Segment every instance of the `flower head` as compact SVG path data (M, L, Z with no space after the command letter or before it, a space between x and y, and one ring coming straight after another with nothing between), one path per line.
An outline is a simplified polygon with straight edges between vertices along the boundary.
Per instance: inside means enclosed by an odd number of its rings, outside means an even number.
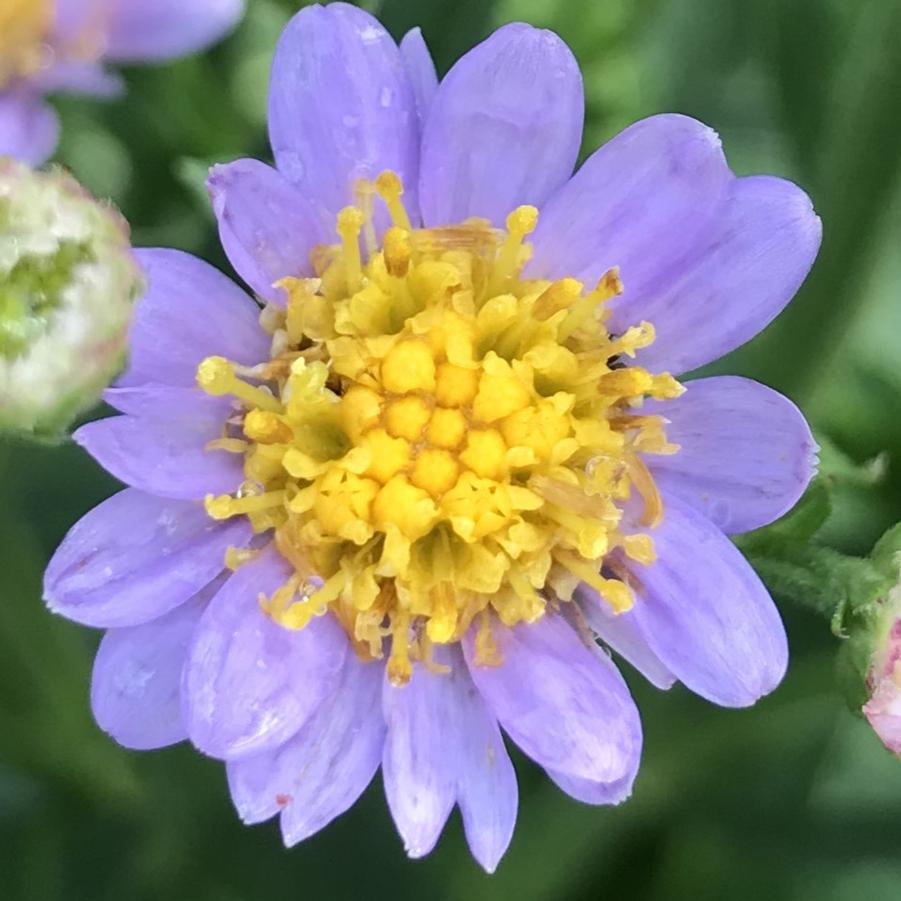
M43 100L46 94L60 91L106 97L117 95L123 88L120 79L104 70L104 62L159 61L190 52L215 42L233 27L243 12L243 0L192 0L188 3L172 0L63 0L4 0L0 15L0 156L7 155L37 166L54 154L59 128L54 110Z
M124 364L127 332L134 301L143 288L140 271L132 253L127 225L111 208L97 203L65 172L33 172L26 166L9 159L0 160L0 428L47 435L58 435L78 412L92 405Z
M673 377L619 364L653 341L653 328L646 322L614 338L605 327L605 304L623 291L616 271L607 272L591 292L575 279L523 279L522 270L538 211L526 205L509 214L505 233L480 220L429 229L413 229L396 174L385 172L371 185L359 184L363 205L371 189L382 196L394 220L380 248L364 208L346 207L337 216L340 245L316 255L314 278L286 278L287 306L268 310L274 357L243 372L267 390L238 377L235 364L215 355L198 367L198 383L209 395L235 397L247 410L221 451L243 453L245 481L235 494L207 498L206 510L217 521L247 515L258 534L272 529L277 547L297 568L293 577L263 605L277 623L297 630L329 609L343 622L361 654L380 659L386 634L390 637L389 679L399 685L411 678L411 658L430 661L432 645L459 641L477 619L480 662L493 662L492 613L506 626L535 622L554 599L570 601L576 584L587 580L617 613L634 603L627 577L600 576L604 560L619 548L626 557L647 563L653 559L653 540L622 526L625 503L633 492L644 496L643 525L655 525L661 514L659 496L642 458L647 454L671 454L660 415L636 416L636 406L645 395L665 400L683 393ZM359 240L368 223L371 245L364 265ZM305 574L314 573L324 583L313 589Z
M501 729L566 792L590 804L618 803L630 794L640 757L641 725L626 686L596 636L663 689L677 681L727 707L749 705L780 682L788 654L781 620L764 587L725 535L773 521L795 503L813 473L815 446L801 414L782 396L743 378L710 378L681 384L674 378L738 346L766 325L790 299L814 261L821 229L805 195L785 180L733 177L713 132L685 116L659 116L635 124L572 172L581 139L583 88L573 56L556 35L519 24L502 28L458 62L439 85L418 31L396 46L375 18L341 3L302 10L282 36L273 68L269 131L278 168L247 160L213 169L210 190L224 248L263 308L205 263L171 250L143 251L151 287L138 308L129 369L107 398L123 415L82 427L75 438L129 487L77 523L47 569L46 596L52 610L107 630L95 667L92 702L99 723L127 747L151 748L188 738L202 751L227 762L232 798L247 823L280 815L286 844L304 839L350 806L381 766L389 807L411 856L428 853L457 803L474 856L491 871L510 841L517 807L516 784Z

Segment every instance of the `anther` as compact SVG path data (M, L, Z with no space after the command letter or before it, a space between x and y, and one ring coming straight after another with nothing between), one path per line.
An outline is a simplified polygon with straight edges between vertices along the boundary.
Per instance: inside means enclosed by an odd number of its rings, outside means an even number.
M558 340L564 341L585 324L595 319L599 306L612 298L621 294L624 290L618 267L614 267L603 274L594 290L573 305L569 314L558 328Z
M622 294L624 290L624 286L620 276L620 271L618 266L608 270L603 274L596 287L593 293L597 296L598 302L604 302Z
M412 227L408 214L401 199L404 192L401 180L397 174L390 170L385 170L375 180L376 191L386 205L395 226L410 232Z
M412 249L409 237L409 233L401 228L395 226L388 229L384 238L384 257L387 270L390 275L396 278L402 278L406 276L410 265L412 254Z
M621 397L636 397L650 392L654 385L654 377L645 370L638 367L629 367L622 369L617 369L604 374L597 380L597 387L600 394Z
M581 297L584 286L578 280L571 278L564 278L551 284L538 298L533 308L533 317L540 321L545 321L561 310L568 309Z

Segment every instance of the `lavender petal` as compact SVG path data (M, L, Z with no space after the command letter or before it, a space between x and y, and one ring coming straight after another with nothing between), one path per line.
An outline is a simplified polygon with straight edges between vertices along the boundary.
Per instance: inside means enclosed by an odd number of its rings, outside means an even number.
M584 107L583 86L578 64L567 46L556 34L519 23L502 27L459 60L442 81L432 103L423 134L420 192L423 220L428 227L453 224L474 216L486 218L501 228L509 212L523 203L539 206L571 176L581 141Z
M296 734L325 698L335 689L349 641L332 616L315 617L303 630L293 631L276 624L260 607L260 595L270 595L284 584L294 571L271 545L259 557L241 567L225 584L206 609L196 630L184 674L182 695L183 713L192 744L212 757L230 760L276 748Z
M110 628L135 626L155 619L187 601L222 571L227 547L247 545L252 534L248 523L241 519L223 523L212 522L200 504L159 498L128 488L97 506L71 528L49 563L44 576L44 597L51 611L87 626Z

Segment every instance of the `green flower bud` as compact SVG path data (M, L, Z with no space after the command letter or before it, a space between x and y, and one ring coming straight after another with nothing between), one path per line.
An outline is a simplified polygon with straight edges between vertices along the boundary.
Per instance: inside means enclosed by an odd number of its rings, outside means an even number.
M60 170L40 173L10 159L0 159L0 428L50 438L60 435L78 413L92 405L123 365L133 304L143 289L142 275L130 248L128 224L114 209L93 199L71 176Z

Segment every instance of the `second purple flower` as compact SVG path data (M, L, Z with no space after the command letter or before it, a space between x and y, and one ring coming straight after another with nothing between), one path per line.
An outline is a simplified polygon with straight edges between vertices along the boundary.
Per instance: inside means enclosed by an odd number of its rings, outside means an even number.
M244 11L244 0L4 0L0 9L0 156L6 155L33 165L40 165L53 155L59 137L59 123L55 112L45 99L48 94L64 92L102 97L116 96L124 89L121 80L105 68L105 63L157 62L196 51L218 40L234 26Z

